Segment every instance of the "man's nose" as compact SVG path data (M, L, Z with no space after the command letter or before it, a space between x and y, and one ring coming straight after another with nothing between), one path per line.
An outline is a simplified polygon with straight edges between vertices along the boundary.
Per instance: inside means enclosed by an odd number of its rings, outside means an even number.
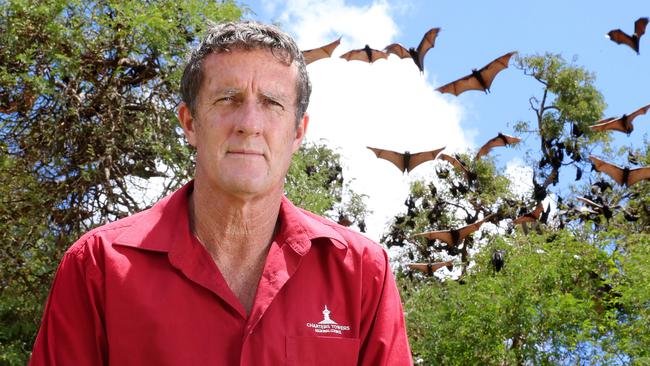
M258 135L262 132L264 117L261 105L255 101L247 101L241 104L238 119L236 122L236 129L238 134L247 135Z

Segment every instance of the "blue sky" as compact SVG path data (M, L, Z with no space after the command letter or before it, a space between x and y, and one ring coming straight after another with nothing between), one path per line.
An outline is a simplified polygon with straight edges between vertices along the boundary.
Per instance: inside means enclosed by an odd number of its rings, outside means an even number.
M374 156L364 150L366 145L373 144L396 150L422 151L446 145L448 149L461 151L467 148L475 148L499 132L513 134L513 123L520 120L532 121L534 117L527 100L532 96L540 96L541 85L512 66L498 75L488 95L473 90L458 97L436 93L433 89L456 79L510 51L518 51L520 55L559 53L566 59L595 73L597 87L604 96L607 104L604 117L622 115L650 103L650 34L641 39L640 56L626 46L615 44L606 37L608 31L618 28L632 34L635 20L642 16L650 16L650 2L640 0L611 2L603 1L443 1L426 0L398 1L289 0L285 1L256 1L243 2L253 11L249 18L267 22L275 22L294 35L303 49L317 47L341 36L342 42L334 56L369 43L372 48L380 49L393 42L399 42L408 47L417 45L425 31L433 27L442 27L434 48L429 51L425 60L425 74L421 76L412 61L391 57L371 65L355 61L347 63L339 59L317 61L308 67L315 85L311 106L313 139L324 138L339 150L351 167L349 175L360 181L355 189L367 192L375 200L379 194L391 204L370 206L378 217L370 236L377 240L390 210L400 209L406 193L403 188L411 178L400 175L396 169L373 162ZM538 142L530 137L519 149L493 150L498 163L505 169L523 168L524 151ZM650 114L636 118L633 135L615 134L614 146L639 146L650 131ZM365 166L375 175L370 183L360 175ZM425 177L433 172L431 164L413 177ZM378 116L368 112L359 114L347 108L382 111ZM390 110L411 111L404 117ZM339 140L341 135L353 135L350 140ZM391 120L381 123L382 116L391 116ZM626 162L622 156L617 162L623 166ZM409 134L400 133L403 128L409 128ZM332 114L331 109L339 110L340 115ZM357 104L346 104L351 98ZM347 146L356 143L358 149Z

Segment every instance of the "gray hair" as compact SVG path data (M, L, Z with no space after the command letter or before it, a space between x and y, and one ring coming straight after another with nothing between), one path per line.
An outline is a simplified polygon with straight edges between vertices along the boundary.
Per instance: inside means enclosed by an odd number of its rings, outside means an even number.
M191 113L194 117L196 110L196 100L203 81L202 60L212 53L218 53L227 52L234 49L246 50L261 49L270 50L276 58L287 65L295 64L298 69L296 110L296 126L300 121L307 109L311 92L311 84L307 72L304 58L295 41L286 33L274 26L251 21L229 22L210 26L201 42L188 53L181 81L181 93L182 101L188 105Z

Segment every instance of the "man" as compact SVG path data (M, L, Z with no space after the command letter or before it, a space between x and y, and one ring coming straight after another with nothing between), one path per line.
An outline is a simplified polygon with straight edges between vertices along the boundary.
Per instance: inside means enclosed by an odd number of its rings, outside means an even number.
M399 365L412 364L399 295L389 268L386 253L379 246L359 234L293 206L283 195L284 181L293 153L298 149L308 126L307 106L311 89L301 52L290 37L273 27L250 22L216 25L189 56L182 80L182 99L178 115L188 142L196 148L195 180L143 212L88 232L66 252L55 279L31 360L32 365L358 365Z

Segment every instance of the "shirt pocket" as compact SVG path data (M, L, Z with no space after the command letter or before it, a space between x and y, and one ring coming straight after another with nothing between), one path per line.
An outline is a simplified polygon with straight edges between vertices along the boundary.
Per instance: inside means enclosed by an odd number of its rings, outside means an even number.
M359 339L353 338L319 337L315 336L311 337L287 336L286 341L286 358L288 366L317 366L322 365L349 366L353 366L357 364L359 349Z

